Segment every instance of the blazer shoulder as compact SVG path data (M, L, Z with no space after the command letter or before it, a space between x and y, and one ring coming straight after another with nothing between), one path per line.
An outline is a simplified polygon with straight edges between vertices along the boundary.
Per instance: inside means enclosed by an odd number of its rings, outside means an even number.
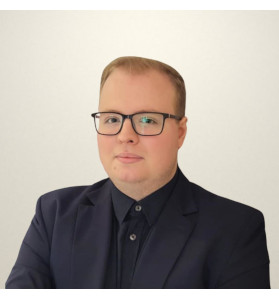
M234 217L238 219L242 217L254 216L256 218L263 220L263 215L261 211L257 209L246 204L241 203L224 197L213 193L205 189L194 183L190 183L191 187L194 198L201 212L204 211L208 214L212 213L211 214L216 216L221 214L225 216L229 216Z
M60 215L61 214L71 211L75 211L80 204L91 204L86 195L92 192L97 191L103 186L108 179L104 179L91 185L77 186L67 187L59 189L54 190L46 193L40 196L37 202L37 208L36 210L40 209L45 214L55 215L58 210Z
M103 184L109 179L105 179L90 185L86 185L76 186L66 187L50 191L43 194L39 197L44 201L50 201L56 199L56 200L65 201L70 201L82 195L85 195L90 192L97 190L103 186Z

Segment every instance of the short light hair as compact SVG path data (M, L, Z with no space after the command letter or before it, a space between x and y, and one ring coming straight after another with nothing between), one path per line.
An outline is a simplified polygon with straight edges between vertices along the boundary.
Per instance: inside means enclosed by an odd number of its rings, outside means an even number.
M117 58L107 65L103 71L101 78L100 93L107 79L113 71L117 68L122 68L132 73L139 74L143 73L149 70L156 70L168 76L175 88L177 97L177 101L175 106L176 114L181 117L185 116L186 96L186 90L184 81L182 77L175 69L168 65L162 62L155 60L141 57L129 56Z

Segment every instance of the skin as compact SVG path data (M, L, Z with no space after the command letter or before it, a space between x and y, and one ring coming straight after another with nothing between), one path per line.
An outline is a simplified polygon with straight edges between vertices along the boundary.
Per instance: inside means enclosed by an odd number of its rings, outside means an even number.
M98 145L100 158L106 172L116 187L125 194L138 201L157 190L169 182L175 174L177 167L177 158L178 150L182 145L184 141L187 129L187 119L185 116L180 122L173 119L166 119L163 132L157 136L140 136L135 133L132 127L130 120L126 119L120 134L113 136L108 136L98 135ZM119 68L112 72L105 83L100 94L99 111L111 111L129 114L145 111L175 114L175 107L176 95L174 86L166 75L155 70L149 70L141 74L132 74L123 69Z

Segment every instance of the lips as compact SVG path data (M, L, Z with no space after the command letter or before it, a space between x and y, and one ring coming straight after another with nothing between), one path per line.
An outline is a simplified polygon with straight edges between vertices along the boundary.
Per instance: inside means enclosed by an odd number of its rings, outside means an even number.
M117 155L116 154L116 159L121 162L124 163L133 163L141 161L144 158L136 154L132 153L121 153Z

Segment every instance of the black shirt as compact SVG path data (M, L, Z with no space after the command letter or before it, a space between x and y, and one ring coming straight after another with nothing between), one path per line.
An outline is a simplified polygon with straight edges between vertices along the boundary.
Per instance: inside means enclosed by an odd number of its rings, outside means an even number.
M156 221L160 214L166 202L169 198L175 186L178 175L178 170L171 181L161 188L138 202L121 192L113 185L111 196L114 210L114 222L110 254L106 282L106 288L130 288L136 266L137 261L152 226Z

